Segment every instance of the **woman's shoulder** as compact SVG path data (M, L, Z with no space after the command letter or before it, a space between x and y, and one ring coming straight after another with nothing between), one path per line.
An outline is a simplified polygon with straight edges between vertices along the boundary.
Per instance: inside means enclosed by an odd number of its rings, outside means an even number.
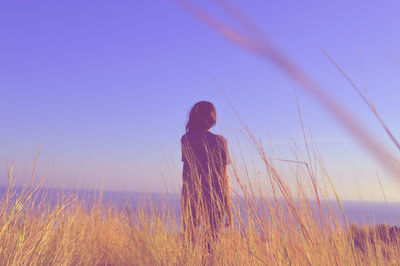
M190 142L195 140L196 138L196 134L192 133L194 132L188 131L182 135L181 139L181 143Z
M208 135L216 141L221 143L225 143L228 141L221 135L215 134L211 132L210 133L209 131L210 135Z
M208 142L214 142L223 143L223 144L227 143L227 140L221 135L216 134L209 131L197 132L193 132L189 131L182 135L181 140L182 143L189 141L194 141L199 139L203 139L204 141L204 137Z
M183 142L187 141L188 136L189 134L188 133L190 132L187 132L183 134L181 138L181 142L183 143Z

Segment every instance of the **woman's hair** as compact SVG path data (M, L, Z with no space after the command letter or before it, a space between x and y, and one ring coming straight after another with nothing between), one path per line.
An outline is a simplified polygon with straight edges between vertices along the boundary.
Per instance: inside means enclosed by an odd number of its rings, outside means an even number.
M205 101L200 101L195 104L191 109L186 127L186 131L192 131L190 130L200 131L207 130L214 126L216 123L216 110L214 106L211 102Z

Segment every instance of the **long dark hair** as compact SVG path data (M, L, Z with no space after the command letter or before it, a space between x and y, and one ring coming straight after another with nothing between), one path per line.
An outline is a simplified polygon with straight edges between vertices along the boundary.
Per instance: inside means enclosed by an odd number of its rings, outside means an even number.
M186 127L186 131L202 131L207 130L213 127L216 123L216 117L217 115L216 110L214 106L211 102L205 101L200 101L195 104L191 109Z

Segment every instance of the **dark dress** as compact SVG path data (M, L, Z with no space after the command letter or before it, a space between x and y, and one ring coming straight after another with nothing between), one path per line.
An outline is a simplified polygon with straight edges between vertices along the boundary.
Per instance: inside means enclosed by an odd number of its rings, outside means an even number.
M208 131L189 131L181 137L183 170L182 205L181 204L182 222L185 230L197 227L201 224L205 228L210 228L212 232L217 232L221 225L228 202L229 190L226 172L226 166L230 163L230 159L226 139L219 135L214 134Z

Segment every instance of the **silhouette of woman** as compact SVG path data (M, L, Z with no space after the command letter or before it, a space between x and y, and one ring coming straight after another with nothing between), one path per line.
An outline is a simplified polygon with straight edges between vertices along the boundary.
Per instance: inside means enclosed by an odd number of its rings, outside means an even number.
M230 187L228 175L228 166L230 159L226 139L219 135L214 134L209 131L216 123L216 109L212 103L205 101L200 101L194 105L191 109L186 127L186 132L181 139L183 170L183 184L181 196L181 215L184 235L193 241L195 241L196 232L201 226L206 233L209 250L211 241L216 239L225 215L226 226L230 226L232 222Z

